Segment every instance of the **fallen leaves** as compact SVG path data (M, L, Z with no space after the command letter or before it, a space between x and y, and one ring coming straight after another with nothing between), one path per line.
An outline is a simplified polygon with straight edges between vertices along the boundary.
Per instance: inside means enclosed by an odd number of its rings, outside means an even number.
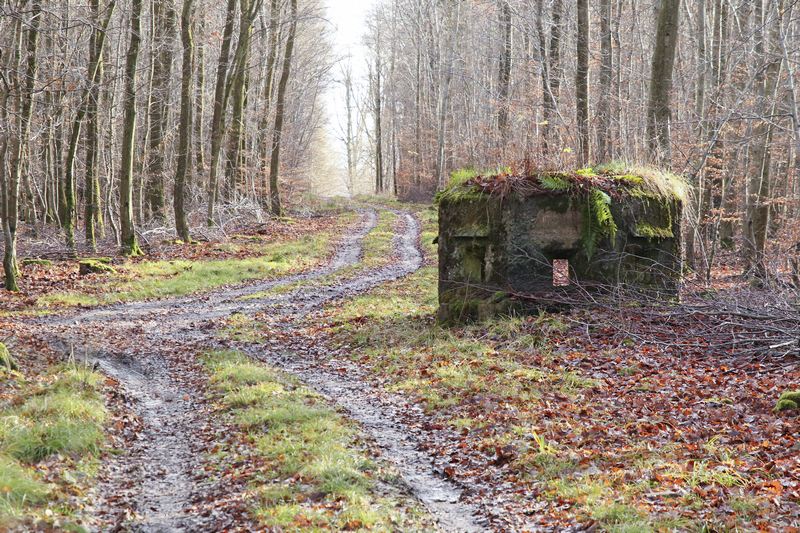
M600 531L619 518L642 520L660 532L682 527L746 531L797 531L800 482L800 426L796 413L771 413L777 396L800 381L796 352L777 359L752 350L783 344L776 338L753 339L753 330L739 316L708 313L661 315L633 309L532 317L511 325L501 323L436 330L431 311L382 316L379 301L369 304L368 316L341 312L345 302L311 315L302 327L280 329L268 312L253 317L265 325L248 343L260 350L290 353L326 365L337 374L353 372L387 388L406 391L408 401L403 410L404 425L420 439L420 449L427 452L437 473L465 488L464 498L481 506L495 531ZM209 517L225 515L218 523L221 530L246 527L250 480L278 465L247 453L253 442L240 441L235 425L211 418L195 432L202 451L216 457L193 472L198 480L217 479L213 490L191 502L183 513ZM249 237L234 238L236 246L163 244L159 257L189 260L242 256L247 238L280 238L286 232L305 231L296 225L254 228ZM80 281L66 264L36 268L36 280L23 296L0 296L3 309L26 309L37 295L60 285L82 291L102 290L93 280ZM120 450L143 437L140 421L112 377L105 382L114 412L110 442ZM177 343L168 344L176 370L175 379L202 395L205 385L191 359L200 347ZM134 336L159 327L156 323L126 331L96 324L91 334L102 346L125 351ZM418 287L400 282L373 290L377 300L398 296L423 300ZM33 354L39 342L14 319L0 316L0 338L15 330ZM209 335L232 322L228 318L191 325ZM12 379L0 387L0 401L14 401L15 385ZM311 518L297 514L296 528L313 527ZM309 492L306 502L320 508L329 504ZM357 519L344 523L346 531L363 527ZM217 346L235 345L238 340L217 339ZM413 328L415 336L401 337L400 328ZM103 519L114 527L118 509ZM743 353L732 342L752 342ZM165 400L189 402L189 393ZM779 326L787 331L796 326L783 321ZM126 492L116 502L126 506Z
M589 312L518 321L509 327L501 318L487 324L455 328L437 333L424 319L417 328L402 315L367 324L356 315L348 324L331 320L337 311L314 318L333 325L316 340L329 340L329 355L335 359L338 345L356 346L349 358L370 369L376 382L405 391L425 408L406 412L408 425L424 429L422 446L434 459L440 473L471 490L470 500L482 504L497 531L559 531L609 527L602 506L614 502L635 509L639 518L657 530L674 530L666 524L681 523L714 530L727 527L742 531L787 531L798 526L799 423L796 413L772 414L772 406L782 391L800 382L800 363L792 355L774 359L738 353L710 335L725 335L724 316L668 315L657 319L648 310L626 309L618 311L595 309ZM544 320L561 321L566 327L551 327L542 335ZM464 348L479 339L481 349Z

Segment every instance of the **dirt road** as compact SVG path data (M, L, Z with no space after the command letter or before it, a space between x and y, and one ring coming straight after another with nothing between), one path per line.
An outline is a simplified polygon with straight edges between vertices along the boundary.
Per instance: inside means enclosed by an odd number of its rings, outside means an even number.
M221 506L226 493L225 481L208 474L209 452L223 436L211 420L202 371L196 359L203 347L219 347L217 322L234 314L266 314L274 328L291 332L298 320L319 306L405 276L419 268L422 260L418 247L420 224L408 211L397 211L393 237L393 258L386 266L337 282L312 284L258 298L259 294L277 287L317 279L362 261L362 239L376 228L378 217L377 208L362 208L359 221L343 237L331 262L302 274L174 299L131 303L86 311L66 318L43 320L40 325L41 337L86 355L118 384L118 400L131 410L117 424L120 453L104 460L93 506L86 511L99 530L145 533L196 532L232 530L250 531L247 509L240 501ZM326 357L323 364L312 352L296 353L292 347L273 340L263 346L241 346L253 357L289 372L342 406L381 450L384 458L397 466L412 494L426 506L442 531L473 532L488 530L480 509L461 501L461 489L435 472L433 459L420 449L413 409L407 402L368 384L358 369L344 358Z

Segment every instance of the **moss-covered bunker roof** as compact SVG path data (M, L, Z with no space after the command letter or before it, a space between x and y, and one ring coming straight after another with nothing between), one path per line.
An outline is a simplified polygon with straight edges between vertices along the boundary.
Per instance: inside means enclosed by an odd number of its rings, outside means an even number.
M617 198L628 195L643 195L672 196L686 203L690 192L690 187L684 179L666 171L649 167L609 165L603 167L587 168L570 171L538 171L525 173L503 172L482 174L470 171L455 173L447 189L440 193L439 199L444 198L455 200L480 197L482 195L508 196L512 192L524 196L549 195L560 195L587 196L592 190L600 189L612 198Z

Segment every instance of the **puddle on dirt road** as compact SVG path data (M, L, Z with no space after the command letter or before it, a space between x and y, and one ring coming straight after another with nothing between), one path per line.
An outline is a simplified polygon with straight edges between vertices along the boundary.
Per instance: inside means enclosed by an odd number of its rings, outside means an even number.
M318 278L359 261L362 253L362 240L377 226L377 211L363 210L360 222L341 242L328 265L305 273L274 280L250 283L236 288L169 300L124 304L88 311L76 316L46 321L45 325L54 326L58 336L73 335L69 326L96 323L97 327L142 337L150 352L136 355L136 359L120 359L113 356L97 358L103 370L120 381L128 393L136 399L143 426L140 444L128 455L118 458L120 468L134 468L129 474L142 482L133 493L144 518L125 525L134 533L165 533L199 531L202 521L194 516L190 526L183 514L196 491L201 490L191 473L198 463L191 449L192 427L202 416L188 389L181 388L172 378L176 369L171 367L165 352L159 353L161 342L213 340L214 328L197 327L211 320L237 313L265 312L265 301L238 299L283 285ZM476 507L461 501L462 492L455 484L435 473L431 456L420 450L419 441L403 418L400 398L369 387L355 369L346 376L337 375L321 366L294 358L278 360L263 352L254 356L292 373L348 410L352 418L359 422L383 450L384 458L397 465L410 489L427 507L445 532L470 533L491 530L480 518ZM301 288L270 299L269 311L290 331L295 319L332 300L367 290L377 285L397 279L418 269L423 261L417 245L420 231L418 221L408 212L398 210L393 240L394 260L387 266L346 281L316 288Z

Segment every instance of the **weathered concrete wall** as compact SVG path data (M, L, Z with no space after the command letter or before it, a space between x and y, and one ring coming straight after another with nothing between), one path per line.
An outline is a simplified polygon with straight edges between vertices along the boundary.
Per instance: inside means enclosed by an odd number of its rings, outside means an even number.
M572 206L568 195L542 195L525 197L513 192L504 198L477 193L455 197L443 194L439 204L439 320L450 322L508 312L512 310L527 311L522 300L509 298L508 294L538 294L556 291L566 292L591 285L619 286L640 291L652 296L674 299L680 296L682 263L681 244L682 205L680 199L645 193L625 196L612 202L610 207L617 229L615 239L603 238L589 258L583 245L583 213ZM553 262L557 259L568 260L570 286L554 286Z

